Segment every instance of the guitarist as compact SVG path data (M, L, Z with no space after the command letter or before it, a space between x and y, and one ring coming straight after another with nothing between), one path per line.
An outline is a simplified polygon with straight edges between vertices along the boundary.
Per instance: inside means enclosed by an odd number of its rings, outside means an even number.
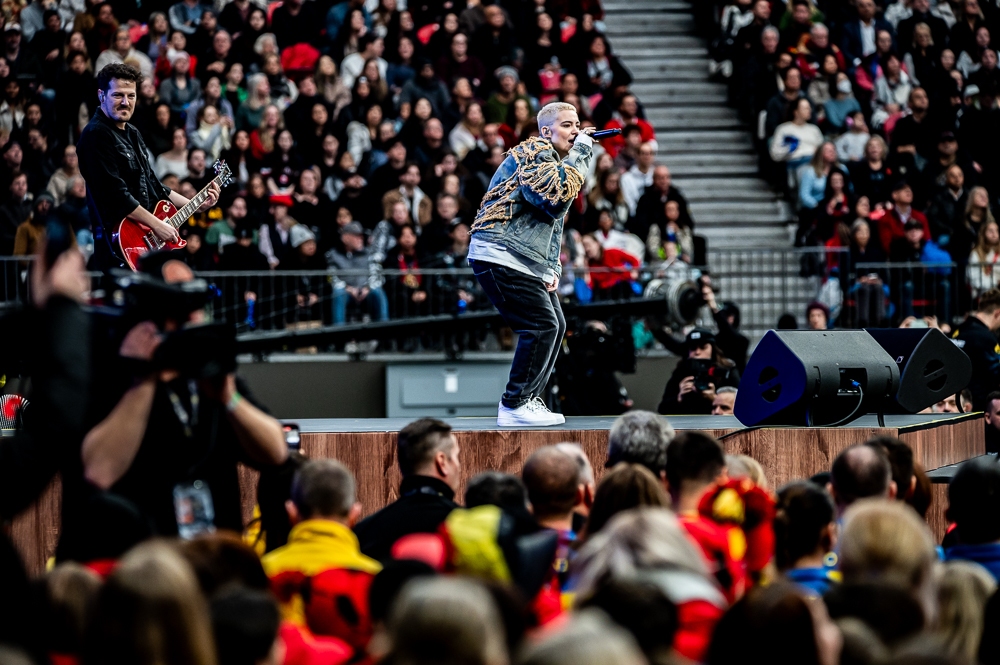
M93 222L95 246L91 269L105 270L126 266L112 237L122 220L126 217L147 227L161 240L176 242L179 238L178 230L155 217L150 211L159 200L170 200L178 209L188 203L188 199L161 184L155 175L147 159L147 150L139 131L128 123L135 109L137 89L143 77L137 68L119 63L106 65L97 75L99 107L82 133L77 148L81 172L87 184L87 199ZM199 210L210 209L219 198L220 188L213 182L208 193L208 198Z

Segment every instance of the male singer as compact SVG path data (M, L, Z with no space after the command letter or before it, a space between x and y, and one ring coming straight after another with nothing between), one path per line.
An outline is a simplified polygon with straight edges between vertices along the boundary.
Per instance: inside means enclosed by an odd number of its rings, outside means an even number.
M566 326L556 291L561 273L559 258L565 214L583 186L592 156L592 127L582 130L575 107L565 103L551 103L542 108L537 117L540 136L530 138L512 149L493 177L471 229L472 237L468 259L479 282L506 322L519 336L507 386L498 408L498 426L545 426L565 423L564 416L550 411L541 397L554 367Z

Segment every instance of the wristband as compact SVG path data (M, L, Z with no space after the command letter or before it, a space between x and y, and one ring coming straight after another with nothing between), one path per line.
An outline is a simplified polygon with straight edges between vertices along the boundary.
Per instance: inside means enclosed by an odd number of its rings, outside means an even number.
M242 395L235 390L229 401L227 402L226 407L227 411L231 413L236 409L238 405L243 399Z

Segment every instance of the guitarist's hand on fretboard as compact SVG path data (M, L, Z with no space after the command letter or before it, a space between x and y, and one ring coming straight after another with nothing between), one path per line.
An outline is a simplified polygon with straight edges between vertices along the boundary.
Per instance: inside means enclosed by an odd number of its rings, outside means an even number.
M206 193L207 197L206 201L198 208L198 212L206 211L213 207L217 202L221 195L221 188L217 182L213 180L209 185Z

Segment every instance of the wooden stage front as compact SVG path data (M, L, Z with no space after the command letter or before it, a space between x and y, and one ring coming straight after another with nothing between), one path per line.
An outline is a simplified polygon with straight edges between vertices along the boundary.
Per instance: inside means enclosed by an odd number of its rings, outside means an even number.
M749 455L761 463L772 488L829 469L834 458L846 447L878 435L898 437L913 449L915 458L926 471L958 462L984 453L984 428L981 414L948 416L940 415L886 416L886 427L879 427L874 416L866 416L843 428L770 428L744 430L735 418L724 416L698 416L670 417L675 430L703 430L721 439L727 453ZM396 462L396 433L409 421L405 419L320 419L300 421L303 453L312 458L338 458L356 474L359 497L366 515L397 499L401 477ZM540 446L565 441L579 442L591 460L598 478L604 473L608 433L615 419L596 417L570 417L564 426L533 429L498 429L493 418L447 418L461 447L464 481L485 469L518 473L527 457ZM55 483L35 505L15 520L10 532L31 570L38 573L54 550L58 538L59 486ZM943 535L945 492L942 485L935 485L935 501L927 518L936 534ZM244 515L250 515L255 499L256 474L247 468L242 473Z

